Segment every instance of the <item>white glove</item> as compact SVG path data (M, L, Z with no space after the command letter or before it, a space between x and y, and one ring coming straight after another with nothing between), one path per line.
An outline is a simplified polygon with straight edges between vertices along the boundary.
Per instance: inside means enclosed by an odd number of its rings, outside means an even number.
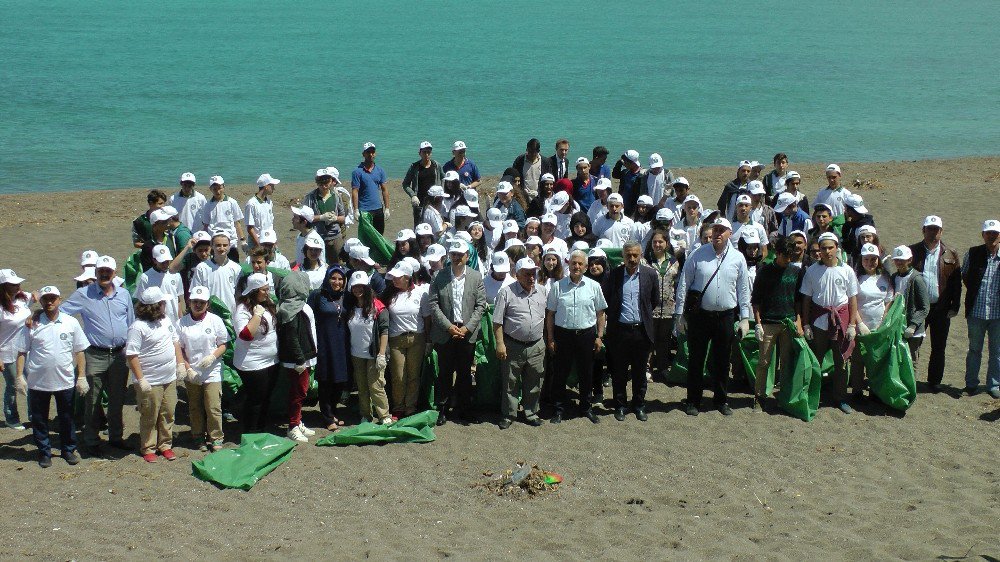
M384 213L384 217L387 221L390 217L390 210L387 206L383 209Z
M196 367L200 369L205 369L209 367L216 361L216 357L211 353L206 355L200 360L196 363Z
M758 324L755 328L755 332L756 338L759 342L763 342L765 334L762 325Z
M327 212L320 215L320 216L323 221L327 223L332 223L336 222L337 217L336 213L332 212Z
M376 360L376 366L378 371L384 371L387 365L387 360L385 355L380 355L376 356L375 362Z
M678 335L682 335L686 333L686 320L683 314L675 315L675 329Z
M675 254L677 253L686 252L687 248L687 244L686 240L678 240L674 242Z
M16 392L23 395L27 395L27 386L26 381L23 375L15 377L14 388Z
M266 310L262 305L258 304L254 306L253 311L253 315L262 317L266 311Z
M361 210L355 209L353 214L354 218L354 220L360 220L360 211Z
M151 384L144 378L138 380L139 389L143 392L150 392L152 388Z
M855 326L851 325L853 326L849 326L846 332L846 336L848 341L852 341L856 336L857 332Z
M419 207L420 205L420 201L418 197L416 196L412 196L411 199L411 203L413 207Z
M296 365L294 368L295 372L301 375L303 373L308 369L308 366L304 364L300 364L302 365Z
M534 198L538 196L538 191L536 190L526 189L525 191L529 198Z
M187 367L182 363L177 363L175 371L177 379L181 381L185 380L187 376Z
M870 334L871 331L864 322L859 322L857 325L857 329L859 334L863 336Z
M750 330L749 321L748 319L740 319L738 326L738 335L739 339L744 338L748 334Z
M355 218L351 216L345 216L344 226L347 227L353 225L355 222Z
M197 371L192 368L187 368L185 380L188 384L200 385L199 375Z
M915 333L915 327L911 326L909 326L905 329L904 333L904 337L908 339L913 337Z
M811 325L807 325L803 327L803 337L807 340L812 340L813 338L813 334Z
M85 376L81 376L77 378L76 387L77 394L80 396L84 396L89 392L90 386L87 381Z

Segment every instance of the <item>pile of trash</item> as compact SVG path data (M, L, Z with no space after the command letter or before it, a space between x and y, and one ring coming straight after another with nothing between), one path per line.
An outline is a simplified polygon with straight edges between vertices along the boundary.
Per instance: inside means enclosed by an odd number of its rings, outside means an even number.
M543 470L536 465L530 466L524 462L518 462L514 468L504 470L498 473L491 471L486 471L482 474L488 481L474 484L474 487L480 487L498 496L505 497L532 497L555 491L563 480L562 476L555 473Z

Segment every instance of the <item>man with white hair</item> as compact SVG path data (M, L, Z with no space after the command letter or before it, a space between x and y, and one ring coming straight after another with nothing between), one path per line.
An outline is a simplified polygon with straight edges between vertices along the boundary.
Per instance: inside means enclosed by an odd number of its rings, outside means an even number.
M258 190L257 194L250 198L245 206L245 215L248 237L248 250L259 245L260 232L266 229L273 228L274 224L273 202L271 196L280 180L272 177L267 172L258 177L256 183Z
M831 210L834 218L844 214L845 206L845 198L851 195L851 191L843 187L842 182L842 175L840 166L836 164L831 164L826 167L825 174L828 185L824 188L820 190L813 204L813 207L820 204L826 204Z

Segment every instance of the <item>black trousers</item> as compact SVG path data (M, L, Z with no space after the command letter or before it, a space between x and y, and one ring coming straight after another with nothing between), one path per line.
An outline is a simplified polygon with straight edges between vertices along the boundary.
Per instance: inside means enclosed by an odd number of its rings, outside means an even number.
M945 364L945 354L951 321L948 315L948 309L944 306L938 306L942 303L935 303L930 306L926 322L926 328L929 333L931 347L927 375L928 384L940 384L943 379Z
M347 387L347 383L338 383L332 380L318 380L318 402L320 413L326 425L332 424L336 418L336 411L342 388Z
M686 315L689 352L687 391L688 403L700 407L704 385L705 360L711 343L711 355L708 366L712 381L712 387L714 394L714 403L718 406L727 403L727 387L729 375L729 365L730 349L735 339L734 323L736 314L735 310L718 312L699 311Z
M578 330L570 330L561 328L557 326L554 330L554 341L556 346L555 365L555 378L551 387L554 410L561 414L567 401L566 396L567 378L575 365L577 371L580 403L580 408L584 410L589 409L593 402L593 370L594 348L596 337L596 326Z
M608 327L608 333L611 338L610 345L623 352L613 354L612 362L612 385L616 406L624 408L628 405L627 396L627 385L630 379L632 384L633 397L631 405L633 408L644 407L644 401L647 388L646 372L651 345L642 324L634 325L622 324L614 320Z
M435 385L435 400L439 411L445 411L449 406L461 412L470 410L472 406L473 392L471 369L474 358L475 344L467 338L459 339L452 338L446 344L434 344L438 357L439 372Z
M365 211L370 214L373 227L381 234L384 234L385 226L385 219L384 208L378 208L380 209L369 211Z
M271 396L277 383L280 365L276 364L264 369L249 371L237 370L243 383L241 391L243 395L243 404L241 420L244 433L259 432L266 430L268 423L268 413L270 406Z

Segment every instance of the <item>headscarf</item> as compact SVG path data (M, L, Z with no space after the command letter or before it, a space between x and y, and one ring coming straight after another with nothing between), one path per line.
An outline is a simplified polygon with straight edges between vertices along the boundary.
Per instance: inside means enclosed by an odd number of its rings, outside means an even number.
M323 283L320 290L323 295L333 300L336 300L342 297L346 291L346 286L349 276L347 268L339 264L334 264L328 268L325 274ZM330 276L335 272L340 273L345 280L344 289L338 292L335 292L330 288L329 283Z
M294 319L306 303L311 287L308 275L300 271L291 271L276 284L276 295L278 299L277 312L279 325L287 323Z

